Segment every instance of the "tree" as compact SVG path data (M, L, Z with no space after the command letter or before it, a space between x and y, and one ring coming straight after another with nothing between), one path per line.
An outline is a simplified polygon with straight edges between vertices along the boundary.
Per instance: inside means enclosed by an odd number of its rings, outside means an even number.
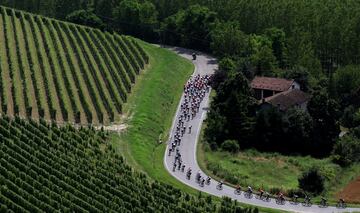
M276 59L273 53L271 40L269 40L269 38L263 36L253 35L251 36L250 37L250 47L251 53L250 60L252 64L255 68L256 70L255 74L257 75L268 76L273 76L277 63L276 64Z
M288 140L286 141L288 146L290 142L292 144L286 148L290 151L295 153L297 152L303 154L307 154L311 153L310 151L312 144L311 138L313 133L313 121L311 116L305 111L301 109L292 108L287 111L285 115L285 118L287 122L287 130L285 136Z
M253 143L250 145L255 147L260 150L267 151L272 151L283 152L288 146L286 137L284 137L285 130L284 128L285 126L283 117L281 113L276 107L270 107L272 108L262 110L257 113L255 128L254 137Z
M238 152L240 149L240 147L237 141L235 140L225 140L221 145L222 150L234 153Z
M223 142L228 136L227 122L226 117L220 114L219 109L213 106L213 103L207 116L206 123L206 127L204 131L205 139L210 146L211 150L216 150L221 142Z
M298 180L299 188L307 192L313 193L313 194L317 195L321 193L324 189L324 178L320 173L317 168L313 167L314 168L310 168L307 172L306 170Z
M158 22L157 19L157 11L155 7L152 3L148 1L144 1L140 2L131 0L122 0L119 6L115 8L113 12L116 20L116 23L121 32L126 34L130 34L138 37L151 39L151 38L155 37L154 32L155 34L155 28Z
M360 126L360 108L356 109L353 105L349 105L351 106L346 107L343 113L341 120L342 125L343 125L346 127L350 128L358 126Z
M270 39L272 43L272 47L273 53L277 60L277 62L280 68L285 68L287 63L286 50L286 37L285 33L282 29L278 29L278 28L273 27L271 28L265 29L265 36L269 38Z
M349 65L339 69L336 71L333 77L337 94L342 99L340 99L343 104L344 105L348 105L351 100L352 95L356 90L360 88L360 66Z
M225 80L231 73L235 72L236 66L235 62L231 59L227 57L221 59L219 63L218 70L216 70L212 79L212 87L216 90L217 90L220 84L225 81Z
M248 36L243 33L240 29L240 24L237 22L220 22L216 24L214 29L211 33L211 48L213 52L217 55L221 57L228 56L243 56L248 49Z
M78 10L76 11L75 11L66 16L66 19L67 21L79 24L88 26L102 29L104 28L104 24L101 19L94 14L91 10Z
M342 166L348 166L353 163L357 163L360 162L360 139L352 134L348 134L337 140L337 141L334 147L333 154L333 158L335 162Z
M216 17L216 13L210 11L207 7L198 5L191 5L188 9L179 11L179 12L167 18L162 26L162 30L164 33L163 38L165 42L170 41L179 41L181 46L188 47L195 49L208 50L210 46L210 33L214 25L217 21Z
M319 89L314 91L310 100L307 107L309 113L314 120L313 143L314 145L313 150L315 155L321 156L325 156L329 154L333 148L333 146L340 132L340 128L337 121L339 118L339 105L335 100L330 98L325 89Z
M217 93L213 100L207 121L207 127L205 131L205 134L209 143L215 143L220 146L226 139L238 140L240 144L247 143L249 142L249 138L252 133L252 129L253 123L252 119L255 102L251 95L251 90L248 81L240 71L232 74L222 83L221 83L216 91ZM207 134L211 134L208 137Z

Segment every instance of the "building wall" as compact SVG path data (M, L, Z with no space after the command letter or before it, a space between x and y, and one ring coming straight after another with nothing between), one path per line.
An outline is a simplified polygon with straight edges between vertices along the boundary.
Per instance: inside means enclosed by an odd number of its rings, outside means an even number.
M299 89L300 91L300 84L295 81L294 81L292 85L293 86L289 88L289 90L292 89Z

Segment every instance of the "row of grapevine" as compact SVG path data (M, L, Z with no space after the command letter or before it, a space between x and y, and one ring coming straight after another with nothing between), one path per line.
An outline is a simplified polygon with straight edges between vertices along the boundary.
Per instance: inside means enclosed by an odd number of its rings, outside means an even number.
M19 110L20 98L14 83L12 82L16 82L14 78L16 70L15 65L14 65L12 60L14 57L10 53L10 49L12 49L11 45L10 44L11 37L9 27L9 22L8 17L6 14L6 10L5 8L1 8L1 13L3 18L3 22L4 38L3 40L5 44L5 49L6 49L5 53L7 57L7 62L9 74L9 79L12 83L11 84L11 90L10 92L12 96L11 99L13 102L13 108L14 114L18 114ZM19 87L19 85L16 86Z
M72 78L69 77L69 79L72 79L75 88L77 84L77 89L79 99L81 103L82 107L85 112L87 121L89 123L91 123L93 119L93 112L91 111L96 111L91 109L89 102L86 98L85 94L87 89L83 87L85 83L79 79L82 79L78 72L76 72L75 63L71 58L72 54L70 46L68 42L67 37L64 36L64 33L57 22L52 21L51 24L52 26L55 30L60 42L59 47L60 45L60 52L64 54L66 58L66 63L69 67L70 71L70 73L68 73ZM67 54L66 55L65 50L67 50ZM80 116L78 115L75 117L77 118ZM99 113L101 112L97 111L95 112Z
M88 30L87 33L90 37L93 42L92 42L99 51L99 53L105 64L107 69L108 70L112 81L115 85L123 102L126 102L127 96L127 92L122 81L118 75L118 71L116 71L115 64L114 66L113 60L109 55L102 43L100 39L94 34L93 30Z
M145 64L148 64L149 62L149 57L144 50L139 44L139 43L132 38L129 38L133 43L135 47L136 47L138 52L140 53L143 60L144 60Z
M46 93L40 72L39 73L40 68L38 60L37 54L30 51L26 51L29 63L30 69L28 72L30 72L31 77L34 88L34 90L36 101L37 114L42 117L47 117L47 119L49 114L48 110L48 106L46 96L47 98ZM28 50L37 48L36 47L34 41L33 36L29 22L26 20L25 16L22 12L21 14L21 18L20 19L24 34L25 40L25 48Z
M75 37L70 31L70 30L66 24L62 23L60 27L64 32L67 36L71 47L74 48L73 50L81 72L84 79L84 83L85 83L93 104L97 113L98 121L103 124L104 120L105 108L101 98L100 93L99 95L100 92L95 85L94 81L92 80L92 76L90 73L87 62L85 61L84 57L81 57L82 53L82 49L80 48L78 43Z
M145 63L144 59L143 58L136 47L134 47L134 45L132 41L130 40L131 39L125 36L122 36L123 40L124 41L126 45L130 50L133 54L135 58L141 69L144 69Z
M5 115L7 111L7 109L8 103L6 89L6 81L2 80L5 79L5 70L3 66L3 64L5 61L5 59L0 54L0 96L1 106L1 110ZM2 29L2 16L0 16L0 28L1 32L0 33L0 38L2 34L3 34Z
M113 36L109 33L107 32L105 33L106 39L115 50L115 51L118 55L132 83L135 83L136 72L134 70L131 64L128 59L125 55L122 50L119 46L117 42L115 41Z
M43 48L42 46L42 42L38 41L40 40L40 36L36 25L33 16L29 15L28 15L24 17L29 21L29 22L33 40L36 49L37 59L39 67L38 67L40 72L38 76L41 81L43 86L44 86L46 97L46 101L48 105L48 109L50 116L51 119L56 119L56 108L54 94L50 91L49 78L47 74L50 73L46 71L45 63L46 59L43 55L42 52ZM43 117L45 112L44 109L39 109L39 117Z
M105 89L106 87L109 93L109 96L115 104L116 108L120 114L121 110L121 106L122 102L121 98L119 94L123 92L121 90L117 92L113 78L112 78L107 66L104 64L106 64L102 57L100 55L100 49L97 49L97 48L84 28L78 28L79 33L81 34L86 46L92 53L93 51L92 58L90 56L90 61L91 59L94 64L94 68L98 71L95 73L99 73L98 77L101 77L102 80L105 84Z
M120 47L124 53L126 55L127 55L132 66L136 73L139 74L140 70L140 67L132 52L130 51L129 46L128 48L123 40L123 37L119 36L121 35L114 35L115 41L118 42L118 43Z
M50 46L50 42L49 42L46 29L42 21L42 17L36 16L35 21L39 30L40 34L39 40L41 40L45 51L44 52L48 62L46 65L49 65L47 75L48 73L48 82L54 85L53 90L54 101L60 104L59 105L59 106L63 120L66 121L68 120L69 111L69 107L66 106L66 102L65 101L69 99L65 93L66 92L62 84L62 82L61 77L58 76L59 72L59 70L55 60L55 57L53 51L54 49Z
M84 124L89 123L109 123L117 120L124 104L139 72L144 68L145 62L141 46L137 46L131 39L114 34L104 33L99 30L58 21L18 11L4 7L0 7L0 22L2 26L0 34L4 42L0 44L0 90L1 96L0 101L2 114L16 115L53 120L59 122L66 121Z
M50 125L43 121L24 120L17 117L13 119L2 117L0 121L0 148L0 211L31 212L161 212L234 212L235 207L240 212L248 212L248 209L242 209L236 204L232 204L231 200L224 199L221 206L212 202L210 197L203 196L193 197L171 186L149 180L144 174L135 171L125 163L124 159L116 153L109 143L107 133L102 131L95 131L92 127L76 129L70 126L60 128L55 125Z
M73 113L73 117L76 118L79 110L81 108L79 104L77 104L75 92L70 83L69 77L66 72L65 65L65 61L61 54L60 55L61 49L59 46L60 42L57 39L56 35L55 35L53 27L49 20L45 19L44 20L45 24L48 32L49 32L50 36L49 42L53 44L54 49L58 50L59 51L55 51L55 56L58 60L60 75L61 76L63 76L63 81L59 80L63 83L62 85L64 89L65 87L66 93L66 97L64 98L69 98L71 107ZM80 118L77 118L76 123L80 123Z
M29 83L26 78L25 75L25 69L26 69L25 65L25 61L23 57L22 56L22 51L20 47L20 33L16 23L16 18L14 10L11 10L11 14L7 14L11 17L12 32L13 32L16 55L19 73L20 80L22 89L21 93L23 94L22 98L23 98L27 116L31 116L32 112L32 107L31 102L32 99L29 94L31 90Z
M109 55L107 56L110 57L113 61L114 69L114 73L116 76L117 81L118 83L122 82L128 93L129 92L131 91L131 82L129 77L124 68L124 67L118 57L118 55L111 46L108 42L109 41L105 38L103 32L102 34L100 30L94 30L95 33L94 37L96 36L100 41L105 49L105 53L106 51ZM119 80L121 77L121 81ZM115 71L118 70L120 71Z

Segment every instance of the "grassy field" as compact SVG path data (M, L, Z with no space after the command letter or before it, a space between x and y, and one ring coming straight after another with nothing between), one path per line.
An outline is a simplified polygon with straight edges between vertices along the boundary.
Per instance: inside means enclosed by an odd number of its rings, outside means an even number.
M54 120L59 123L66 122L86 124L106 124L119 121L123 105L127 100L127 96L136 80L135 76L140 73L148 61L148 57L139 45L135 43L133 38L102 32L100 30L64 22L4 7L0 7L0 59L0 113L6 114L10 116L18 115L22 117L30 117L34 119L43 118L47 120Z
M261 153L254 150L243 151L237 154L231 154L227 152L218 151L214 152L210 150L208 146L204 142L200 142L198 146L198 158L201 168L209 174L219 179L223 179L230 184L239 184L244 187L251 186L255 189L263 188L268 191L273 192L280 190L285 192L298 189L298 178L302 172L313 166L317 166L321 172L325 177L326 190L322 194L334 202L338 199L337 194L343 188L352 180L356 179L360 172L360 165L354 165L348 168L344 169L337 165L331 162L330 158L322 159L316 159L308 156L304 157L292 156L285 156L275 153ZM315 198L317 201L319 198Z
M142 42L142 45L149 55L150 67L137 79L137 83L133 90L133 94L129 97L128 102L124 107L124 118L129 120L124 122L128 123L128 128L124 134L120 135L113 135L113 144L125 157L132 166L144 172L154 179L163 181L169 184L174 185L188 192L194 193L194 190L181 184L166 171L163 164L163 156L165 151L168 134L182 91L183 85L192 73L194 68L191 62L178 56L170 51L153 46ZM165 143L158 144L160 139Z

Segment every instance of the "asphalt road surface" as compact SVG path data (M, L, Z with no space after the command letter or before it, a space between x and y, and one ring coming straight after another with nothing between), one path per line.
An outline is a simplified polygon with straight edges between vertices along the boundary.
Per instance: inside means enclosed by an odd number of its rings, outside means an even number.
M244 197L244 191L239 195L234 194L234 188L224 185L222 190L218 190L217 187L218 182L212 179L210 185L200 186L195 180L196 174L199 170L202 176L208 177L200 169L196 157L196 149L201 127L206 115L209 104L209 93L207 93L204 98L201 104L200 110L194 119L189 121L186 125L192 125L192 130L190 135L187 130L182 140L179 149L182 156L182 162L186 165L185 172L178 170L173 171L174 156L174 152L168 157L168 150L171 145L170 139L173 138L175 131L175 125L180 113L180 105L183 100L183 95L180 101L176 114L174 118L167 149L165 153L164 162L166 168L170 174L180 181L187 185L200 191L220 197L225 196L229 197L243 203L264 207L284 210L294 212L310 212L314 213L317 212L321 213L326 212L360 212L360 208L352 208L340 209L333 207L321 208L317 205L314 204L310 207L304 207L301 203L296 205L291 204L287 201L284 205L278 205L273 198L268 202L257 199L255 196L250 199ZM216 59L204 54L198 53L197 58L194 62L195 70L193 75L198 75L213 74L217 67ZM180 48L168 48L181 56L191 60L193 51ZM192 175L189 181L186 177L186 171L190 166L192 170Z

